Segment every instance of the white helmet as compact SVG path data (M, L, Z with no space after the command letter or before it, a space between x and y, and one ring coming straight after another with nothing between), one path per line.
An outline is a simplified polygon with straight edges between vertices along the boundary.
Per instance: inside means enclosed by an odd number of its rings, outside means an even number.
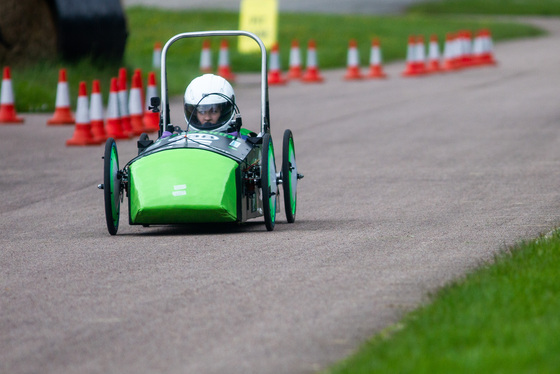
M185 117L187 124L197 130L209 130L223 132L227 131L234 117L236 110L234 90L229 82L223 78L219 76L211 74L206 74L196 78L190 83L186 89L184 97L184 107ZM202 124L197 116L197 111L201 113L208 111L215 113L219 111L220 115L216 123L207 122Z

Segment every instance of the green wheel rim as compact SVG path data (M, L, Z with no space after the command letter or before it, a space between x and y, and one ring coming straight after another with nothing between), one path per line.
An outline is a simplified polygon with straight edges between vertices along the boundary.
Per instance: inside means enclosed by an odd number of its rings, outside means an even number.
M277 199L278 189L276 181L276 170L274 154L274 148L270 134L266 134L263 138L261 181L261 185L263 196L263 211L265 218L265 224L268 231L272 231L275 225L277 206Z
M111 235L116 235L118 228L120 215L121 181L118 177L119 167L118 154L116 144L113 138L107 140L104 157L104 185L105 205L106 221L108 230Z
M283 145L282 182L283 184L284 200L287 221L291 223L295 222L297 202L297 185L298 177L293 137L290 130L286 130L284 134Z

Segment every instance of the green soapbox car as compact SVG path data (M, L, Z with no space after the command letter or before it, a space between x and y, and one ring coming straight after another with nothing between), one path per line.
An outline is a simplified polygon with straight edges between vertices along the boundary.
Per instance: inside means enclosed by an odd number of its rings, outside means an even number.
M138 154L120 170L116 141L110 137L105 143L103 181L98 187L104 191L105 216L108 230L111 235L116 235L119 226L120 206L126 194L128 199L129 225L154 225L241 222L264 216L265 228L270 232L275 228L276 215L280 210L280 184L282 188L287 222L294 223L296 214L297 182L304 176L298 173L292 132L287 128L283 135L281 168L277 171L273 143L270 130L267 71L267 53L263 43L255 34L244 31L208 31L177 34L171 38L162 49L161 62L161 98L151 98L151 110L159 113L160 127L157 140L150 140L144 132L138 141ZM259 45L261 52L261 113L259 134L241 128L240 116L233 125L237 131L230 133L207 131L182 130L171 124L167 88L166 58L169 47L181 38L240 36L252 38Z

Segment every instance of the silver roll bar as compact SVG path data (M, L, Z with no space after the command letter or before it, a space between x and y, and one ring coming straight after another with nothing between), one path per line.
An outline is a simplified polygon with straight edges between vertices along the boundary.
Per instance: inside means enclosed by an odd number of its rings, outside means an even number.
M239 30L222 30L218 31L212 31L192 32L177 34L166 42L162 50L161 59L161 109L163 132L170 121L169 116L169 104L167 82L166 58L169 47L175 42L180 39L186 38L201 37L226 36L246 36L256 41L260 48L261 52L261 134L258 136L262 136L266 133L270 132L269 106L268 102L267 55L266 48L260 38L251 32Z

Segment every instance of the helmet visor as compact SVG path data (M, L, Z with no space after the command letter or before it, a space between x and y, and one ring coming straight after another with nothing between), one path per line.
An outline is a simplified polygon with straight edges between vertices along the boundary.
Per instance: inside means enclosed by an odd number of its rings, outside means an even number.
M229 125L234 111L234 105L228 102L223 103L209 104L203 104L195 105L185 104L185 111L187 122L196 129L203 130L215 130L225 126Z
M203 114L203 115L208 113L211 114L220 114L222 110L222 105L224 104L209 104L205 105L199 105L195 108L199 114Z

